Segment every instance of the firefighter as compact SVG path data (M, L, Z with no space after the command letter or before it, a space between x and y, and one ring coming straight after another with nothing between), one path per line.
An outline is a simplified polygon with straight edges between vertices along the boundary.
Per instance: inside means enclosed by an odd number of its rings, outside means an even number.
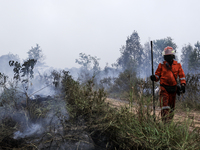
M151 75L150 77L152 81L156 81L156 82L160 80L160 85L161 89L160 96L160 100L161 114L162 120L163 122L167 122L171 120L173 118L174 114L173 112L175 108L175 102L177 90L179 90L177 87L177 77L179 76L180 81L181 85L180 90L182 93L185 93L185 87L186 83L185 76L184 72L180 63L179 63L175 60L175 52L172 47L168 46L167 46L162 53L164 57L165 62L164 60L162 63L159 63L158 67L155 73L155 75Z

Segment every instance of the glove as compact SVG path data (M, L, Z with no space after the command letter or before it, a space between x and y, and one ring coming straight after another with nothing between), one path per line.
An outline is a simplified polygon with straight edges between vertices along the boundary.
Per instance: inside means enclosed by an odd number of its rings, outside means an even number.
M155 75L151 75L150 78L152 81L156 81L156 76Z
M185 93L185 86L181 86L181 89L182 93Z

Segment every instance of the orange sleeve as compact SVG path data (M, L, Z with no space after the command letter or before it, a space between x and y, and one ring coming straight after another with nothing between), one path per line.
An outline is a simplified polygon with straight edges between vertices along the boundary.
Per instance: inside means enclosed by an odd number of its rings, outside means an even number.
M162 67L161 63L159 63L158 67L155 73L156 79L156 81L157 83L160 79L162 68Z
M179 73L179 77L181 84L185 84L186 85L185 73L184 72L182 68L181 64L180 64L178 72Z

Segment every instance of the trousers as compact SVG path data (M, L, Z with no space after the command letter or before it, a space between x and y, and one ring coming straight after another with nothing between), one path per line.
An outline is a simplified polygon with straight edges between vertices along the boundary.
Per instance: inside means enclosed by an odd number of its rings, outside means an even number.
M160 101L161 113L161 117L163 122L167 122L171 120L171 118L172 120L174 116L175 102L176 96L176 92L172 93L168 93L165 88L161 86L160 89L161 87L160 96Z

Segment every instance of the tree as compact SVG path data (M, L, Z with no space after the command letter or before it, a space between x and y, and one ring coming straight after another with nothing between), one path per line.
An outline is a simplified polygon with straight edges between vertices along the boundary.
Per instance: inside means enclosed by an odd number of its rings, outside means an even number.
M37 60L37 65L39 66L44 65L44 60L45 58L42 52L42 50L41 50L39 45L37 44L36 43L36 47L31 47L31 49L27 52L28 54L28 59L32 59Z
M95 56L94 57L89 55L87 55L84 53L80 53L79 56L80 58L75 61L77 63L80 65L82 65L83 68L87 70L87 71L92 70L94 74L98 73L100 70L99 62L97 61L101 60Z
M143 51L142 46L140 42L140 38L137 32L135 30L128 38L127 36L126 45L121 47L120 51L121 55L119 59L118 57L117 64L117 65L121 67L125 70L130 70L131 72L136 71L138 71L140 75L140 73L141 69L139 67L141 66L142 60Z
M143 69L143 73L142 71L143 77L147 77L151 75L152 71L151 73L151 53L150 42L146 42L144 45L143 52L143 61L141 69L142 67Z
M196 44L195 45L195 49L196 47L199 51L200 49L200 42L198 40Z
M189 71L189 67L188 65L189 63L189 59L192 59L188 57L193 57L191 56L190 56L193 51L193 46L192 48L191 44L187 44L189 45L184 45L186 46L182 47L181 53L182 51L181 58L182 67L186 75Z
M37 60L31 59L30 59L26 61L22 64L22 67L20 63L16 61L16 62L12 60L9 61L9 65L15 68L13 68L14 75L13 79L16 79L17 82L20 81L23 83L28 83L30 79L32 79L34 77L34 73L33 71L35 64L36 66ZM28 84L26 88L25 86L26 90L28 89ZM21 79L21 78L23 78L22 82Z
M107 65L109 64L107 62L106 65L101 73L102 73L102 76L106 77L110 77L114 78L118 76L118 74L122 71L118 68L116 68L116 64L111 64L111 66Z
M87 55L84 53L80 53L79 56L80 58L75 61L77 63L80 65L82 65L81 67L81 71L79 75L79 80L83 80L81 81L83 82L90 80L93 76L97 77L94 79L94 82L97 82L97 78L100 72L100 68L98 60L99 61L100 59L95 56L95 57L88 55Z
M195 48L191 52L189 56L188 64L188 68L190 72L195 72L196 74L199 70L200 64L200 43L198 42L195 44Z

